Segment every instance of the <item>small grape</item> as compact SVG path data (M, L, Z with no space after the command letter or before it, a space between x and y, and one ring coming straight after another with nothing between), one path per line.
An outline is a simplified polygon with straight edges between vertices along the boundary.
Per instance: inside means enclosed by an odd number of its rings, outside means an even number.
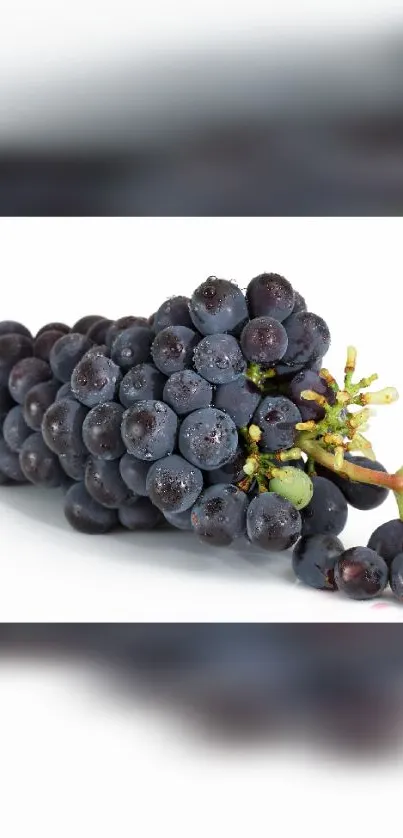
M206 477L209 485L224 484L237 484L244 480L246 476L242 469L246 459L245 454L239 445L234 456L231 460L220 468L207 472Z
M153 464L148 472L146 485L148 495L153 504L164 512L183 512L193 506L203 488L203 477L201 471L190 464L179 455L171 455Z
M310 370L305 369L292 378L289 384L289 395L292 400L298 407L303 422L312 420L316 422L322 420L325 416L325 409L315 402L305 399L300 395L304 391L309 390L325 397L330 405L335 404L335 393L317 373Z
M336 536L324 534L304 537L299 540L293 551L293 567L296 577L302 582L316 589L337 590L334 575L334 570L336 561L344 551L344 546Z
M11 451L2 437L0 437L0 474L7 479L17 483L27 483L25 476L22 471L19 460L19 455L16 453Z
M116 510L109 509L96 502L89 494L84 484L77 482L70 487L65 496L64 511L65 516L69 524L78 531L85 534L103 534L112 530L118 523L118 519Z
M4 421L2 431L4 439L10 450L16 453L19 453L25 441L32 433L32 431L25 422L22 409L19 404L10 410Z
M251 317L271 317L281 322L291 314L295 306L295 295L292 286L283 276L273 273L264 273L251 280L247 288L246 297Z
M380 555L386 562L390 566L395 556L403 551L403 520L395 519L384 523L377 528L372 534L368 542L368 547Z
M113 325L113 320L102 318L91 325L86 334L88 338L92 340L95 344L100 345L105 344L107 335L110 327Z
M71 331L73 333L79 333L83 335L87 335L89 329L95 324L99 321L105 319L100 315L89 315L80 319L72 326Z
M192 528L201 541L216 546L228 546L233 540L242 536L246 533L246 516L248 505L247 495L232 484L218 484L209 487L202 493L192 509L191 516Z
M86 467L88 456L88 451L84 454L67 453L59 455L59 462L65 474L72 480L79 482L84 481Z
M207 471L219 468L232 459L238 446L238 435L236 427L231 418L221 411L214 408L206 408L194 412L185 417L180 428L179 437L179 448L182 456L195 466Z
M280 473L272 478L269 483L269 490L287 499L299 510L307 506L311 500L313 495L313 485L309 476L303 470L290 466L285 466L279 470Z
M38 358L29 357L21 360L15 364L10 373L8 385L10 393L14 400L19 404L23 404L27 394L32 387L39 383L47 381L52 378L52 374L49 364Z
M152 504L148 498L142 497L133 503L122 506L118 511L118 515L121 525L127 529L134 531L141 530L150 530L155 528L163 523L164 519L160 510Z
M60 338L64 336L65 332L54 330L43 331L37 338L36 336L33 346L34 356L49 363L50 355L53 346Z
M23 335L17 334L12 334L0 335L0 386L8 386L9 375L16 363L25 358L33 356L33 345L31 339Z
M235 283L215 277L210 277L199 286L192 295L189 306L190 315L196 329L203 335L228 332L239 333L248 319L248 310L244 295Z
M58 487L63 483L65 476L63 471L60 466L58 458L47 446L44 441L40 432L36 432L30 434L22 446L19 457L21 469L27 480L35 485L47 488L54 488Z
M0 336L5 335L15 334L19 334L24 336L32 340L32 336L30 331L28 330L26 326L16 321L9 320L7 321L0 321Z
M92 341L85 335L76 332L72 332L65 335L56 342L51 349L49 361L54 377L63 383L69 383L74 369L77 365L83 356L92 347Z
M111 358L122 370L126 371L138 364L143 363L148 361L150 357L150 351L153 338L153 334L148 327L135 325L118 333L111 346Z
M318 534L329 534L338 535L344 528L347 520L348 512L347 502L338 487L330 481L323 477L313 477L312 480L314 490L312 499L308 505L302 511L302 535L306 536Z
M116 509L128 502L131 498L131 494L127 486L122 479L119 469L119 463L116 461L110 461L89 457L86 465L85 474L85 486L91 497L103 506Z
M395 597L402 601L403 599L403 552L397 554L393 560L390 566L390 585L393 593Z
M199 340L199 336L192 330L183 326L173 326L165 328L157 334L151 348L152 357L155 365L164 375L169 376L176 372L192 367L194 350Z
M286 332L281 323L274 319L269 317L259 317L248 322L244 328L241 335L241 344L242 350L246 358L251 362L270 366L283 357L286 350L288 341Z
M53 379L48 381L42 382L35 385L30 389L25 397L23 407L23 413L25 421L30 428L35 431L39 431L41 428L43 417L46 411L54 402L57 397L59 383Z
M337 560L335 566L335 581L338 589L353 599L363 600L372 598L379 595L385 588L388 582L388 568L386 562L374 551L365 547L355 547L344 552Z
M146 479L150 466L149 462L138 460L126 452L120 460L119 464L120 472L123 480L130 490L136 495L147 497Z
M215 334L204 338L198 343L194 352L194 364L198 373L208 381L214 384L226 384L234 380L244 373L246 367L246 363L239 344L234 336L227 334Z
M122 439L129 453L141 460L151 462L171 454L175 447L178 423L177 417L168 405L157 400L146 400L136 403L124 413L122 425Z
M384 502L390 491L386 488L381 486L358 483L330 470L314 465L318 474L330 480L337 485L350 505L361 510L368 510L376 508ZM384 466L377 461L372 461L363 456L347 453L343 456L346 461L372 470L381 471L386 473Z
M116 394L121 378L120 368L109 358L105 357L100 351L90 355L85 355L79 362L72 373L71 382L71 388L74 395L80 402L90 408L96 405L113 400Z
M301 416L299 410L290 400L283 396L267 396L260 403L253 417L253 423L257 425L262 431L261 450L265 452L274 452L293 447L297 435L296 424L301 422Z
M70 332L70 327L64 323L58 322L52 322L46 324L40 328L35 337L35 339L39 338L44 332L53 331L58 331L62 333L62 334L66 334Z
M182 512L176 513L165 511L163 513L166 520L173 527L183 531L192 531L191 514L192 510L190 508Z
M182 296L176 296L169 299L163 303L155 314L153 324L154 332L157 333L170 326L174 326L181 325L193 329L193 323L189 313L189 298Z
M52 404L47 410L44 415L41 428L44 440L47 446L55 453L59 455L73 453L77 455L85 452L85 448L82 437L83 424L88 412L86 408L73 399L63 399Z
M109 460L119 459L123 454L125 450L121 434L121 428L124 412L124 408L119 404L115 402L105 402L94 407L88 412L83 423L82 430L82 437L85 445L88 450L94 457Z
M328 350L330 345L330 333L327 325L323 319L317 315L306 311L301 311L290 316L285 324L285 328L288 339L288 346L281 360L286 364L305 364L310 361L324 356Z
M268 551L280 551L288 549L297 541L301 533L301 516L298 510L286 499L272 492L264 492L253 498L249 506L247 516L247 532L249 540L254 544Z
M143 363L135 366L126 373L120 385L119 396L121 403L127 408L139 401L150 400L157 400L162 399L166 378L152 363Z
M261 399L261 394L257 387L245 376L241 375L240 377L230 383L221 385L216 388L214 403L215 407L223 411L229 415L238 428L246 427L249 423L259 404Z
M179 416L186 415L198 409L209 407L213 399L213 389L210 383L208 382L197 373L192 370L182 370L171 375L165 384L163 392L163 399L174 411Z
M133 326L149 327L149 324L146 318L133 316L126 316L121 318L120 318L110 325L105 338L105 342L109 349L111 349L113 343L118 334L127 329Z

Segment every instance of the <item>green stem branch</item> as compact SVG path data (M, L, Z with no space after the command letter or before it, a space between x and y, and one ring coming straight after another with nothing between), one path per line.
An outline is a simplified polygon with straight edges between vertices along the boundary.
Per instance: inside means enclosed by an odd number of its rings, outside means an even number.
M316 462L325 467L349 479L354 482L366 483L366 484L383 486L398 493L403 493L403 473L399 472L395 474L391 474L366 468L344 460L341 471L335 467L335 459L334 455L324 449L319 442L308 436L301 433L297 439L296 444L310 457Z

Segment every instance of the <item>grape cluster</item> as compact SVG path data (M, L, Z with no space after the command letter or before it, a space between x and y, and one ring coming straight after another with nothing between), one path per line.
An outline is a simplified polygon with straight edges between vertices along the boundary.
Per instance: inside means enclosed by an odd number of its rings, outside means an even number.
M102 534L120 525L132 531L164 526L193 531L200 540L220 547L242 537L269 552L294 547L293 566L297 578L316 588L340 589L353 598L367 598L381 592L389 581L395 594L403 599L403 522L391 522L372 535L368 546L345 551L338 538L347 520L348 504L364 510L379 506L389 491L383 487L357 484L320 466L314 471L300 454L293 454L299 423L322 420L326 412L320 402L309 401L301 394L310 389L334 405L335 393L320 372L331 338L324 319L308 310L304 299L282 275L265 273L253 278L244 292L232 281L209 276L189 298L178 296L164 302L150 318L129 315L114 321L97 315L84 316L71 327L59 322L46 324L34 337L24 325L13 321L0 322L0 484L27 483L64 490L64 514L72 527L83 533ZM250 470L251 451L258 452L269 477L263 486L260 473ZM350 461L382 470L381 464L348 454Z

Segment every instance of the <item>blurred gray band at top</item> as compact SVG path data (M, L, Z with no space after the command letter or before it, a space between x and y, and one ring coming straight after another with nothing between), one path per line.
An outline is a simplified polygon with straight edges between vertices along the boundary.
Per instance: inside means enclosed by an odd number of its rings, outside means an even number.
M203 48L192 53L152 54L148 61L124 60L119 64L71 72L68 77L45 79L23 86L2 80L0 94L0 215L400 215L403 205L403 31L357 40L314 41L277 49L264 43L223 50Z

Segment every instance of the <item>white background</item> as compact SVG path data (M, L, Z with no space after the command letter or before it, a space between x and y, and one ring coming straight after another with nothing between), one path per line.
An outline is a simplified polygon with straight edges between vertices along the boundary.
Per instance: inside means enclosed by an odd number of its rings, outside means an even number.
M20 663L13 661L0 664L0 688L1 784L0 831L5 838L73 838L134 838L179 838L217 836L265 838L272 833L278 838L300 833L315 838L339 838L340 834L375 836L387 834L396 828L397 802L401 796L402 758L366 759L354 764L299 745L267 744L224 747L199 737L194 725L187 725L181 715L138 705L129 695L118 697L112 681L88 670L62 664Z
M86 313L98 313L114 318L127 314L148 315L171 294L188 294L211 273L236 279L243 288L255 274L269 270L283 273L306 298L310 308L327 319L334 339L325 364L338 376L343 370L347 343L359 347L358 375L380 373L379 386L393 385L403 390L401 307L402 268L402 222L397 219L105 219L0 219L1 319L22 319L34 331L51 319L72 323ZM70 529L64 519L60 493L13 487L0 489L0 620L11 621L377 621L402 621L403 607L387 598L382 601L360 603L305 588L294 581L288 553L275 557L243 546L224 550L205 548L190 534L171 532L133 534L125 531L102 537L83 536ZM377 456L392 471L403 465L403 403L377 409L370 434ZM397 516L392 496L384 505L369 513L352 510L343 537L346 547L366 543L375 526Z

